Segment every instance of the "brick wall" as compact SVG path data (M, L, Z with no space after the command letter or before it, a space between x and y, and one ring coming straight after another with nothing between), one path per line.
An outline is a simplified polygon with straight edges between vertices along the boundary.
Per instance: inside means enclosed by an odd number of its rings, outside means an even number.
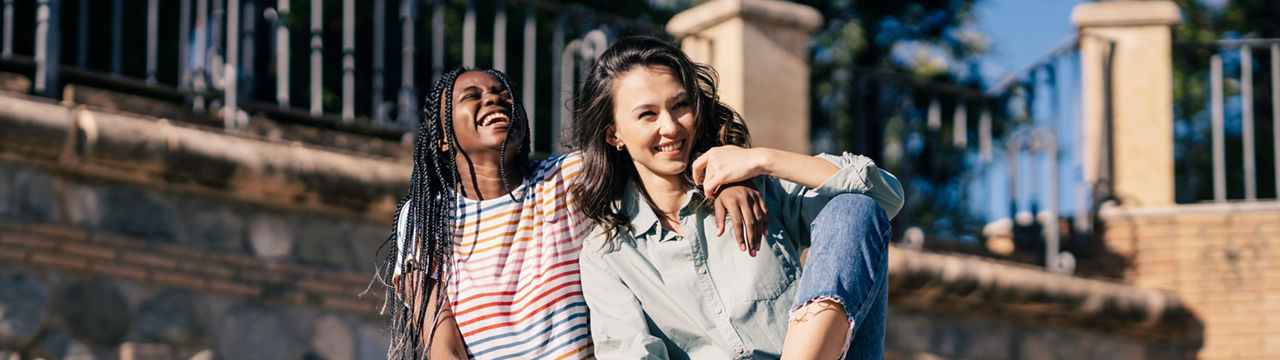
M1110 251L1126 258L1125 281L1139 286L1164 289L1174 292L1195 312L1204 324L1204 344L1199 354L1201 359L1280 359L1280 299L1280 202L1249 204L1222 204L1186 205L1170 208L1128 210L1114 209L1103 213L1106 223L1105 243Z

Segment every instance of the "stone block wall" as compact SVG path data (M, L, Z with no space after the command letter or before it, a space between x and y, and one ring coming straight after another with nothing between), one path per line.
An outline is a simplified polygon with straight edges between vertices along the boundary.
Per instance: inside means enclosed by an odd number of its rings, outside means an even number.
M383 286L370 283L376 247L387 237L388 225L370 221L279 209L211 197L154 190L129 184L69 176L45 169L0 163L0 359L20 358L139 359L384 359L387 341L379 311Z
M1203 359L1280 359L1280 288L1280 231L1280 202L1210 204L1138 209L1114 209L1104 212L1106 224L1105 241L1109 251L1123 256L1127 262L1125 281L1139 286L1167 290L1178 294L1182 300L1204 322L1204 345L1198 356Z
M1183 359L1194 358L1181 345L1130 336L1119 336L1095 329L1049 326L1044 322L1019 320L979 313L952 312L890 307L886 332L886 359L913 360L917 359L1060 360L1088 359L1101 360Z

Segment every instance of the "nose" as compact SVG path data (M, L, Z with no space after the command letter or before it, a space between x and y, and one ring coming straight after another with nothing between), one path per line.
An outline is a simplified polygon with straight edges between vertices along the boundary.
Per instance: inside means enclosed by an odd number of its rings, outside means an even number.
M658 123L659 135L666 137L673 137L679 134L680 126L677 120L670 112L664 111L659 115L660 117Z
M487 106L492 105L498 104L501 100L502 97L499 94L490 92L483 95L482 100L482 104Z

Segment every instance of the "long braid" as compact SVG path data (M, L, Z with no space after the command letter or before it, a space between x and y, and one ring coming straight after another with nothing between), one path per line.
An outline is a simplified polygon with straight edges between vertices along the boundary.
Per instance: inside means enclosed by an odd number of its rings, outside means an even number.
M521 100L514 91L506 74L500 71L490 69L485 72L493 76L501 81L505 89L511 94L513 107L512 110L511 123L508 128L507 137L512 136L511 131L516 131L518 136L522 137L521 147L516 157L517 161L525 161L529 158L530 146L531 143L530 132L525 130L533 125L529 122ZM520 202L515 197L513 189L507 181L505 161L499 162L500 176L505 189L514 202ZM504 139L501 147L500 154L500 159L506 159L506 152L509 139Z
M436 330L434 325L443 306L436 306L437 312L428 316L425 311L413 311L412 304L426 305L428 301L414 301L420 299L433 299L435 304L443 304L447 299L443 286L448 280L453 232L451 228L457 201L454 189L459 177L454 160L456 145L450 131L443 131L452 128L452 111L449 101L441 102L442 94L450 99L454 81L462 71L456 70L447 73L437 82L424 102L424 120L420 123L413 153L414 164L407 195L397 209L392 234L384 244L395 240L398 232L402 232L404 251L412 256L396 265L401 249L387 254L385 262L378 266L379 278L389 278L396 266L405 266L401 276L417 270L420 276L402 276L402 282L416 282L388 286L384 311L391 311L390 322L392 340L388 352L388 359L410 359L425 358ZM407 209L408 224L405 229L399 229L398 220ZM412 289L414 293L400 293L396 289ZM440 144L447 144L446 151L441 151ZM445 109L445 114L440 114L441 104ZM449 123L442 130L441 122Z

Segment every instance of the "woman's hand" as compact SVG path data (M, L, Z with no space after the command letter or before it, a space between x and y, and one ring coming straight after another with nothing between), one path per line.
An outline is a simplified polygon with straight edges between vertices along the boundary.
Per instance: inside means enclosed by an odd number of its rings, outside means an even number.
M692 170L695 183L702 186L709 196L716 196L721 186L725 184L743 181L765 173L762 166L767 160L763 159L765 153L730 145L713 147L698 157L693 163Z
M715 198L713 206L715 214L717 237L724 233L725 215L727 214L733 223L734 234L740 250L746 251L752 256L756 255L760 247L762 237L768 229L768 223L767 210L760 192L749 181L727 184L723 191Z

